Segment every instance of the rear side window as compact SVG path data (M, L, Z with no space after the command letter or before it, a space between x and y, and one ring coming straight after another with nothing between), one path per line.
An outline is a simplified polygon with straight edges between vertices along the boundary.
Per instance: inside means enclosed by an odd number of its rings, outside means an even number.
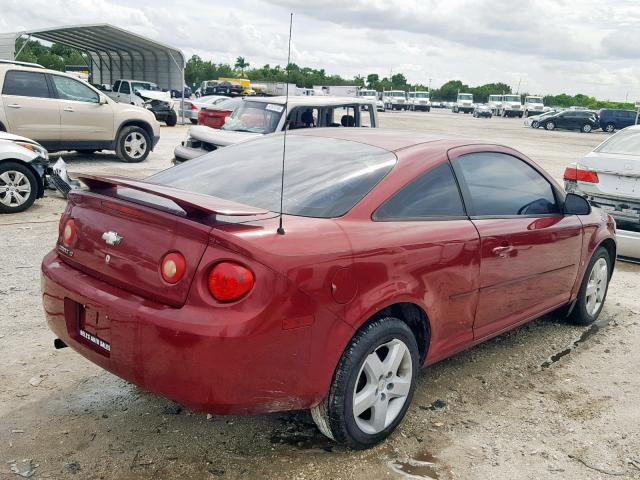
M628 155L640 156L640 131L634 129L632 130L623 130L612 136L598 147L597 147L595 151L601 153L606 153Z
M118 92L119 90L120 85L121 81L119 80L115 82L112 89L114 92Z
M559 213L559 208L551 184L538 172L525 162L507 154L486 152L463 155L453 161L459 180L463 181L468 191L470 203L467 207L473 216L548 215Z
M6 72L2 94L9 95L45 98L50 98L50 95L46 79L45 74L41 73L14 70Z
M458 188L449 163L447 162L434 168L411 182L382 205L374 214L374 220L405 220L426 219L442 217L465 217L465 212Z

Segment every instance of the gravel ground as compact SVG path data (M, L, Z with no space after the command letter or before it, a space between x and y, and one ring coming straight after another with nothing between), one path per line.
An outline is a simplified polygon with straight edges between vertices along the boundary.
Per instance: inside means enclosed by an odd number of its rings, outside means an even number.
M104 372L69 349L53 350L53 336L44 323L39 293L39 266L42 256L53 247L64 201L53 193L23 214L0 217L0 359L0 479L32 474L32 478L141 478L416 479L565 479L640 478L640 316L638 266L618 262L599 324L590 328L574 327L545 317L422 371L413 403L402 425L387 442L366 452L352 452L335 446L318 433L306 412L249 417L219 417L193 413ZM429 113L408 112L380 114L382 127L439 131L498 142L520 149L560 179L565 165L585 154L606 137L603 133L546 132L522 127L521 119L479 119L434 109ZM73 153L63 155L71 170L122 174L141 177L170 166L173 147L186 136L188 127L162 128L162 139L156 151L143 164L122 164L113 155L100 153L86 158Z

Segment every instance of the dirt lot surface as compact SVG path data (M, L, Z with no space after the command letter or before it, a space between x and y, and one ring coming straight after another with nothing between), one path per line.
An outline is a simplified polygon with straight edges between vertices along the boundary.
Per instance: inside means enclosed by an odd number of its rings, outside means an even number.
M39 293L39 267L42 256L53 247L64 200L52 193L25 213L0 219L0 480L32 474L32 478L83 478L362 479L571 479L640 478L640 267L618 262L599 324L590 328L573 327L546 317L422 371L412 406L400 427L387 442L366 452L351 452L335 446L318 433L306 412L250 417L222 417L193 413L106 373L69 349L54 350L52 333L45 326ZM560 179L565 165L585 154L606 137L603 133L548 132L523 127L519 119L478 119L433 109L430 113L382 113L382 127L440 131L495 141L520 149ZM160 145L147 161L138 165L122 164L110 153L83 157L73 153L64 155L72 170L122 174L140 177L168 167L174 146L187 135L187 127L163 128Z

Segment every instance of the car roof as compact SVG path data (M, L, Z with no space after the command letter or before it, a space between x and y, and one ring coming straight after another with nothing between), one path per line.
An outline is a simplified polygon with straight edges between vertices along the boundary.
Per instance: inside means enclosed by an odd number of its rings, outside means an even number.
M245 101L253 101L276 104L283 104L288 103L289 106L320 106L338 106L346 104L372 104L371 100L357 97L318 96L303 96L289 96L287 101L287 97L283 96L265 97L245 97Z
M385 129L375 128L347 128L327 127L325 128L313 128L288 131L287 135L299 135L320 137L352 141L369 145L387 150L393 152L421 144L442 141L447 141L454 146L480 143L481 145L489 143L485 141L476 141L464 138L435 133Z

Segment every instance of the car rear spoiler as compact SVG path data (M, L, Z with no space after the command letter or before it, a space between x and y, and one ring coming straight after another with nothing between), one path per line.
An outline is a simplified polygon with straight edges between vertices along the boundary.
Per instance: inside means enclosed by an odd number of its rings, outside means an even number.
M171 200L187 212L194 211L225 216L249 216L266 214L270 211L199 193L187 191L164 185L160 185L124 177L107 175L101 176L82 174L78 174L73 175L92 190L99 190L108 189L120 186L148 193Z

